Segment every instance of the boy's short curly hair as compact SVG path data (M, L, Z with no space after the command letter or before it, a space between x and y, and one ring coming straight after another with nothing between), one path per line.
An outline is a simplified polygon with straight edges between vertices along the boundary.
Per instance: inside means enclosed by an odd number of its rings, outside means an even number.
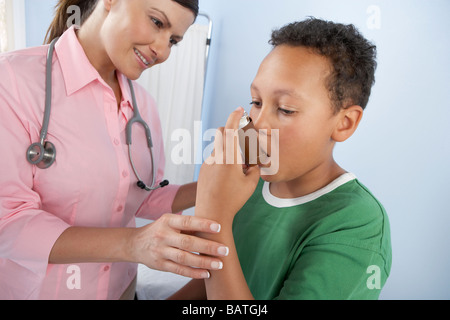
M300 22L296 22L285 26L278 30L273 31L272 38L269 43L275 47L281 45L300 46L312 49L316 53L328 58L332 66L332 71L329 77L326 85L330 93L330 97L336 112L353 105L358 105L365 109L368 103L372 87L375 82L375 73L377 66L376 58L377 54L376 46L365 39L357 29L352 25L346 25L322 20L314 18L310 18Z

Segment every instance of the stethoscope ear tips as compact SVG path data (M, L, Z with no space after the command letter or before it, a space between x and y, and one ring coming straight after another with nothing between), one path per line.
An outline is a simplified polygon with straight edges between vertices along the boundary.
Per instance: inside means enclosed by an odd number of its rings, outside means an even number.
M54 162L56 158L56 151L55 147L52 143L47 141L43 145L40 143L35 143L30 146L27 151L27 159L30 164L35 165L40 169L46 169L50 167Z
M169 185L169 181L167 180L165 180L161 182L160 185L161 188L165 187Z
M138 180L137 185L140 189L145 190L146 189L146 185L141 181L139 181Z
M138 180L137 185L140 189L148 191L157 190L157 189L165 187L169 185L169 181L167 180L163 180L158 186L154 188L151 188L147 187L143 181L139 181Z

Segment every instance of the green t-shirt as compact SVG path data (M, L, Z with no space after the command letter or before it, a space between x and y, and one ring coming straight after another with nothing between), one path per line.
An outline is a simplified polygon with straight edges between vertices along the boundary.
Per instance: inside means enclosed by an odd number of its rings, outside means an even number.
M256 300L324 299L377 299L389 275L391 266L391 249L389 221L384 208L367 189L352 174L346 173L324 188L304 197L293 199L279 199L270 194L269 183L261 180L254 194L236 216L233 225L233 232L240 261L247 283Z

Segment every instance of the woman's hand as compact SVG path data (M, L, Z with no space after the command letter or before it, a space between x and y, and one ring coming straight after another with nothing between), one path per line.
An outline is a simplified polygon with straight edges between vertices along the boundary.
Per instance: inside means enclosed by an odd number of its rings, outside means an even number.
M221 228L219 224L213 221L190 216L182 216L170 214L166 214L156 221L142 228L94 228L72 227L63 232L54 245L49 257L49 264L61 264L107 262L127 262L140 263L157 270L169 272L196 279L204 279L210 276L209 270L221 269L222 262L218 257L226 257L230 250L222 244L190 235L196 232L211 235L218 235Z
M136 230L129 247L131 251L131 261L141 263L153 269L169 272L196 279L202 279L209 278L210 274L208 270L216 270L221 268L222 264L221 260L214 257L226 256L230 250L226 247L218 243L193 236L195 232L214 234L220 233L220 225L212 221L190 216L182 216L167 214L151 224Z
M260 173L258 166L251 167L244 171L242 163L238 137L237 132L239 128L239 121L243 115L244 110L239 108L230 115L225 128L218 129L215 139L214 151L211 157L206 160L201 169L198 182L196 205L196 216L212 219L222 223L226 222L231 223L235 215L242 207L254 192L259 181Z

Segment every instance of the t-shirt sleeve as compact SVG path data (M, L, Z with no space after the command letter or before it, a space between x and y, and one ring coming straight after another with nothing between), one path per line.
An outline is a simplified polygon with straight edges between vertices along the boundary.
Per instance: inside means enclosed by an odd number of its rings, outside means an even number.
M298 258L290 269L279 295L276 299L285 300L365 300L378 299L381 289L386 281L387 277L385 258L378 252L344 241L330 241L326 239L317 239L304 248Z

